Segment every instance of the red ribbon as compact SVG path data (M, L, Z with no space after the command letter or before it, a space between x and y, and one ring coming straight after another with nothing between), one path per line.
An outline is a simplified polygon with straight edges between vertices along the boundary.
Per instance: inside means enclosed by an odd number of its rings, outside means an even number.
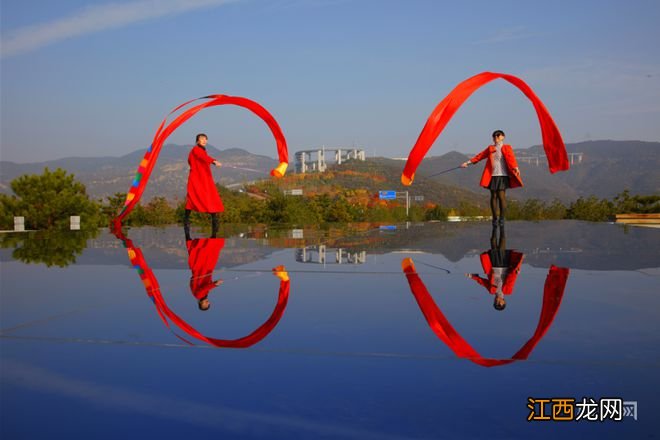
M536 111L542 132L543 145L548 161L550 172L554 173L558 171L568 170L570 166L564 143L558 128L544 104L524 81L512 75L489 72L483 72L462 82L457 86L438 104L429 117L409 155L400 180L405 185L411 185L417 168L435 141L459 108L477 89L494 80L500 78L505 80L517 87L532 103Z
M129 214L140 199L146 187L150 175L155 165L161 149L166 139L181 125L204 108L229 104L245 108L257 115L267 124L275 139L280 163L270 174L279 177L283 176L288 163L288 151L286 140L280 127L275 119L266 109L256 102L246 98L223 95L210 95L197 99L188 101L178 106L162 121L157 130L151 145L146 152L138 167L137 173L132 185L129 189L124 207L114 220L122 221ZM176 117L173 121L166 125L167 118L189 104L198 100L207 100L205 103L199 104L184 111Z
M569 273L569 269L551 266L549 270L545 281L542 308L534 335L509 359L496 359L483 357L454 329L435 302L417 273L411 259L404 259L401 264L412 292L429 326L439 339L443 341L458 357L467 359L481 366L490 367L508 364L520 360L527 359L540 340L544 337L551 325L560 307Z
M187 343L193 345L190 341L176 334L170 325L170 320L179 328L192 337L196 339L217 347L234 348L247 348L263 340L278 324L286 308L290 291L290 281L283 267L279 267L273 270L274 275L280 278L280 282L277 303L269 318L260 326L248 335L235 339L220 339L207 336L198 331L170 309L163 298L157 278L147 263L140 249L133 244L121 231L120 225L116 225L113 232L123 243L127 249L130 263L137 271L144 285L147 295L151 298L162 321L177 337Z

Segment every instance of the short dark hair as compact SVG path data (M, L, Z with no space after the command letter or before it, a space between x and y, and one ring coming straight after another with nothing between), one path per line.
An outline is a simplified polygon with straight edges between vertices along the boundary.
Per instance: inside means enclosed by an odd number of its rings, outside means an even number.
M496 301L493 305L493 306L496 310L501 311L505 309L506 307L506 303L501 304L497 304Z
M204 133L200 133L196 135L196 142L199 142L199 140L202 136L203 137L208 139L208 136Z
M202 301L208 298L208 295L202 298L198 301L198 306L199 310L203 311L207 311L210 308L211 304L209 303L207 303L207 307L205 308L202 307Z
M505 136L505 133L501 130L497 130L493 132L492 137L495 138L495 137L500 135Z

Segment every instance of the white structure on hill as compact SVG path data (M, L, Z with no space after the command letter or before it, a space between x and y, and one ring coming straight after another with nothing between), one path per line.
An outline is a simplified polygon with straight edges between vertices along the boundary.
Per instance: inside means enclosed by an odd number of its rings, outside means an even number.
M364 149L348 148L335 148L327 149L323 146L322 148L298 151L295 154L295 173L302 173L312 172L316 171L323 172L327 169L326 152L334 152L330 154L337 166L348 160L357 160L364 161L366 157Z
M366 261L367 251L353 251L341 248L330 248L323 245L319 245L317 246L308 246L295 250L295 258L297 262L319 264L364 264ZM334 254L334 259L327 260Z
M522 162L538 166L547 164L547 159L545 155L530 155L520 154L517 158L518 162ZM584 153L578 152L573 153L567 153L569 161L571 165L580 164L583 162L583 157Z

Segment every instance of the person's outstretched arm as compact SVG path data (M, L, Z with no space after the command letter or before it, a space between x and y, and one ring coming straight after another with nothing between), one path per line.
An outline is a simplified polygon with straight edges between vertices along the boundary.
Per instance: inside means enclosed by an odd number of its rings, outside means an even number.
M470 278L487 289L491 288L490 287L490 282L488 279L480 277L478 274L466 274L465 273L466 277Z
M475 164L487 157L489 153L489 147L486 147L483 151L479 153L472 158L460 165L463 169L470 165Z

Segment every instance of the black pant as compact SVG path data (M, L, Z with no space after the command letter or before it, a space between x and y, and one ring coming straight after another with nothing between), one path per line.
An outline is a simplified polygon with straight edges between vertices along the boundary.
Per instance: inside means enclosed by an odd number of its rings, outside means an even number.
M499 219L502 224L505 217L506 205L506 199L505 190L490 190L491 196L490 200L490 204L494 225Z
M191 240L190 231L190 220L191 210L186 208L184 215L184 232L187 240ZM219 223L218 213L210 213L212 222L212 231L211 238L215 238L217 234Z

